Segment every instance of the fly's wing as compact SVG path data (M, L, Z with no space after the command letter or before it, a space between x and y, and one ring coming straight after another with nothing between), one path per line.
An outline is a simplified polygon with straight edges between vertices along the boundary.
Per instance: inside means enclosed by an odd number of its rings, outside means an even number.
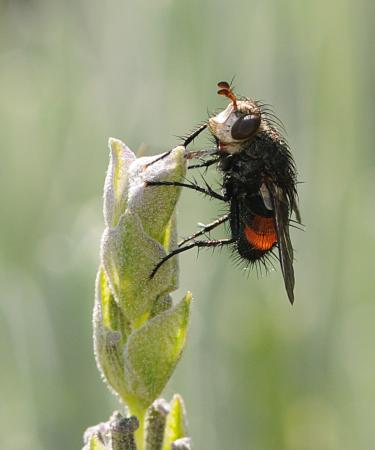
M297 221L298 221L299 224L302 224L302 221L300 211L298 206L295 201L293 205L293 210Z
M293 195L289 195L290 200L291 204L291 208L295 215L295 217L298 223L302 225L302 221L300 211L297 202L298 197L296 193L291 194Z
M294 299L294 288L295 282L293 264L293 250L289 233L289 204L288 199L284 191L274 183L270 182L267 186L271 195L274 209L276 229L278 240L279 257L285 286L289 300L293 305Z

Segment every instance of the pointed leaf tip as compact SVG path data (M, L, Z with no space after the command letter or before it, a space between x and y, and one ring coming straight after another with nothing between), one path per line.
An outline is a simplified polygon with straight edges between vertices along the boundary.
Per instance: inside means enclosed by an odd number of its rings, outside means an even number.
M146 322L142 327L134 331L129 338L126 347L124 356L125 364L125 378L129 384L129 388L139 400L144 408L150 405L159 395L169 379L182 353L185 344L190 308L191 293L189 293L178 304Z
M179 439L183 438L187 436L187 423L185 406L181 395L175 394L172 399L170 405L170 412L168 416L165 431L165 436L164 441L163 450L170 450L172 443Z
M110 160L104 186L104 204L103 208L104 218L106 226L115 226L118 222L121 215L125 210L127 201L127 191L128 171L131 164L136 158L135 154L121 141L117 139L110 138L108 142L110 153Z

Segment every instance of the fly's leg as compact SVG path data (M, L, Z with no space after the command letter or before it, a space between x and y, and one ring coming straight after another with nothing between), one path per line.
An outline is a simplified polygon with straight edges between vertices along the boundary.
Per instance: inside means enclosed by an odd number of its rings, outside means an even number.
M161 181L146 181L146 186L168 186L183 187L195 190L208 196L222 201L227 201L226 197L212 190L210 186L206 184L207 188L206 189L199 186L193 183L188 183Z
M186 147L202 132L207 128L208 124L206 123L203 124L188 136L185 139L182 145L185 147Z
M180 242L178 243L178 247L182 247L185 243L190 241L212 230L229 219L229 214L227 214L208 224L203 226L202 229L189 237L184 239Z
M181 145L186 148L199 134L207 128L207 123L205 123L202 125L184 139L184 141ZM169 150L161 155L156 159L146 165L146 168L155 163L163 159L169 155L172 151L173 150Z
M154 277L160 267L167 261L174 256L178 254L186 251L191 249L195 247L199 248L208 247L215 248L233 244L237 239L232 238L230 239L211 240L205 241L195 241L185 246L176 249L171 252L163 258L160 261L153 270L150 275L150 280Z
M206 161L199 164L190 165L188 168L189 169L194 169L199 168L206 167L206 168L218 162L220 160L217 158Z

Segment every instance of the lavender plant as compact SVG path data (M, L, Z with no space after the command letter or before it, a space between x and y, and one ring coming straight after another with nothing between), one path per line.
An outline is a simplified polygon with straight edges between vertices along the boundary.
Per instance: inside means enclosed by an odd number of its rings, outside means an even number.
M190 443L186 428L186 415L182 398L176 394L170 403L158 398L173 372L185 345L192 294L188 292L180 302L173 304L170 294L178 287L178 262L176 257L166 262L151 280L150 275L157 262L176 245L176 226L175 207L181 190L176 187L146 187L145 181L182 181L186 171L186 165L183 147L177 147L168 156L153 163L155 157L137 158L121 140L109 139L110 160L104 188L104 211L105 229L102 237L100 264L97 276L93 323L95 357L103 379L124 405L124 413L115 412L108 421L87 429L84 438L84 450L154 450L189 449Z

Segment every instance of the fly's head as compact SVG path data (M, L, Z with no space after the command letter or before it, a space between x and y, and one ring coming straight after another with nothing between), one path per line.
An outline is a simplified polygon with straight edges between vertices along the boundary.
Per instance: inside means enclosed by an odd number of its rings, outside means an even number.
M232 102L223 111L209 119L209 129L218 141L220 151L227 153L239 153L244 142L252 139L262 126L261 108L253 101L249 99L238 100L232 90L230 85L226 82L221 82L217 84L219 88L218 94L229 98Z

